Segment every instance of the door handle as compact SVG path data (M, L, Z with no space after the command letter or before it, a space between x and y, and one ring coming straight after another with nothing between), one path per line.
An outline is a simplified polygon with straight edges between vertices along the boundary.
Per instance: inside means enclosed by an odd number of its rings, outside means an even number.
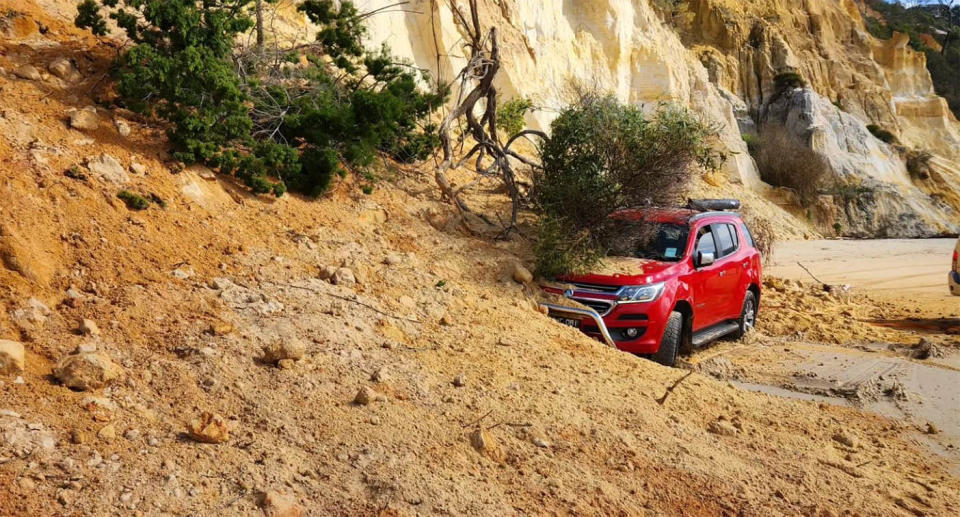
M721 277L725 276L726 272L727 271L720 271L719 274L720 278Z

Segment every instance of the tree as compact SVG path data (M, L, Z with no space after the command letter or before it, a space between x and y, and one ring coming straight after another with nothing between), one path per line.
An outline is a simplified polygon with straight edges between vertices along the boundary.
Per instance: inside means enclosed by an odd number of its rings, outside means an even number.
M574 104L564 110L551 126L551 135L541 147L542 169L534 176L534 200L541 213L537 251L537 267L540 274L547 276L586 269L602 258L608 250L612 214L625 208L675 206L682 200L695 173L701 168L716 169L726 157L711 146L717 128L703 122L686 109L672 104L661 104L649 115L639 106L624 104L611 96L587 92Z

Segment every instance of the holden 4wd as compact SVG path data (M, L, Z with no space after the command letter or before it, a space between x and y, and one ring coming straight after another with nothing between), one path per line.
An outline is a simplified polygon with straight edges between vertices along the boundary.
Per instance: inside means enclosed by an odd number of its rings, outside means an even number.
M725 211L740 208L736 200L700 200L690 202L685 209L648 209L624 210L612 215L611 256L604 260L600 270L582 275L566 276L542 285L545 291L565 296L591 308L587 311L570 307L550 306L552 316L624 351L650 356L660 364L673 365L679 351L701 346L723 337L738 339L751 330L756 321L761 293L761 258L748 228L737 213Z

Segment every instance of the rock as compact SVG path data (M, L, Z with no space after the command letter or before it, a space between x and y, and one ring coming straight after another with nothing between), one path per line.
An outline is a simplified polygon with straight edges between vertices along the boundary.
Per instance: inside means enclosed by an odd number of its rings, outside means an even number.
M70 439L71 443L76 444L80 444L89 443L90 439L89 435L85 432L79 429L73 429L70 434Z
M383 262L385 265L392 266L400 264L403 260L402 255L396 254L390 254L385 257Z
M235 329L233 325L227 322L221 321L217 321L212 323L208 329L208 333L215 336L223 336L232 333Z
M148 172L146 166L140 163L136 162L131 162L130 167L130 171L135 174L140 175L144 175Z
M357 405L365 406L370 404L374 400L375 396L373 390L368 387L364 386L359 389L353 401Z
M81 407L90 412L95 421L104 422L111 420L116 409L116 405L109 399L104 397L95 397L92 396L84 398L81 402Z
M24 371L25 365L25 353L24 346L20 343L16 341L6 340L0 340L0 375L5 375L18 374Z
M304 357L306 350L306 345L301 341L297 339L290 339L277 342L263 348L263 354L262 361L269 363L276 364L284 360L296 361Z
M294 498L285 494L275 491L267 491L264 495L261 504L261 509L266 517L299 517L303 515L303 510L296 502Z
M188 436L194 440L202 443L217 444L225 442L229 439L229 432L225 420L219 415L208 412L203 412L199 417L189 422L187 428Z
M339 268L335 266L331 266L320 266L318 277L322 280L331 280Z
M135 429L128 429L123 435L126 440L131 441L135 441L140 438L141 434L139 430Z
M108 424L102 428L98 431L97 436L101 441L108 442L112 442L116 437L116 430L114 424Z
M925 338L921 338L920 342L918 343L913 352L913 357L918 359L941 358L945 356L943 349L935 343Z
M843 430L838 432L832 437L834 441L839 443L848 447L854 448L857 446L858 442L857 438L846 430Z
M50 72L55 76L67 81L72 82L79 79L81 76L70 60L65 57L61 56L54 59L47 67Z
M725 436L734 436L738 434L738 429L730 422L724 419L719 419L709 424L708 431L714 434Z
M115 119L114 122L119 134L124 137L128 137L131 133L131 128L128 122L121 119Z
M73 111L70 115L70 126L75 129L82 130L95 130L99 128L100 120L95 107L87 107L82 109Z
M100 331L98 327L94 321L86 318L82 320L79 330L82 335L89 336L100 336Z
M120 378L122 374L121 368L102 352L82 352L62 358L53 369L53 375L65 386L72 389L84 391L101 388Z
M540 435L532 435L531 442L536 446L542 448L549 448L551 444L546 438Z
M472 447L480 453L494 461L501 462L505 460L506 456L503 449L491 433L487 430L482 428L478 428L470 434L469 438Z
M456 387L462 387L466 385L466 379L465 374L461 373L457 375L456 375L454 379L453 380L453 385Z
M331 281L334 285L351 286L355 284L356 280L353 272L350 268L341 267L331 276Z
M35 66L28 64L22 64L14 70L14 74L18 77L22 79L38 81L42 79L42 76L40 72Z
M533 281L533 276L531 272L522 265L516 262L513 267L512 276L513 280L518 283L523 284L527 284Z
M935 435L940 433L940 431L938 427L932 422L928 422L924 431L926 434Z
M370 375L370 380L377 383L381 382L385 379L386 375L383 368L378 368Z
M104 153L99 156L88 158L86 162L86 167L95 175L103 181L116 184L126 184L129 180L129 176L125 169L117 159L109 154Z

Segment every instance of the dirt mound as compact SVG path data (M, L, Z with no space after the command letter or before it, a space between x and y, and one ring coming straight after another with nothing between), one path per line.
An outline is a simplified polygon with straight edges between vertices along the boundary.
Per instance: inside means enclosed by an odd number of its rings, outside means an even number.
M118 112L96 107L100 127L82 131L69 127L70 110L96 105L89 95L105 72L108 49L63 25L28 42L4 41L0 61L5 71L27 62L42 70L59 55L70 55L83 79L71 87L52 74L37 81L0 73L0 206L4 225L0 240L12 257L0 271L0 338L21 342L27 351L22 374L0 377L0 499L7 515L120 513L249 515L264 506L302 507L312 514L426 514L599 513L716 515L729 512L759 515L845 511L898 512L902 501L929 514L950 514L960 506L960 482L923 455L895 423L851 410L772 398L694 374L663 396L685 373L611 350L543 316L533 305L530 289L509 277L517 262L529 262L530 244L522 238L501 242L464 235L458 218L439 200L428 172L385 167L380 185L370 197L343 183L323 200L258 197L202 169L180 171L166 161L161 130ZM105 387L73 392L50 376L56 364L69 354L105 354L119 371L102 378ZM107 153L127 171L122 185L89 172L87 160ZM164 200L143 211L131 211L116 196L121 188ZM25 14L52 28L58 22L31 5ZM839 428L860 438L853 447L832 440ZM118 119L130 126L130 136L119 134Z

